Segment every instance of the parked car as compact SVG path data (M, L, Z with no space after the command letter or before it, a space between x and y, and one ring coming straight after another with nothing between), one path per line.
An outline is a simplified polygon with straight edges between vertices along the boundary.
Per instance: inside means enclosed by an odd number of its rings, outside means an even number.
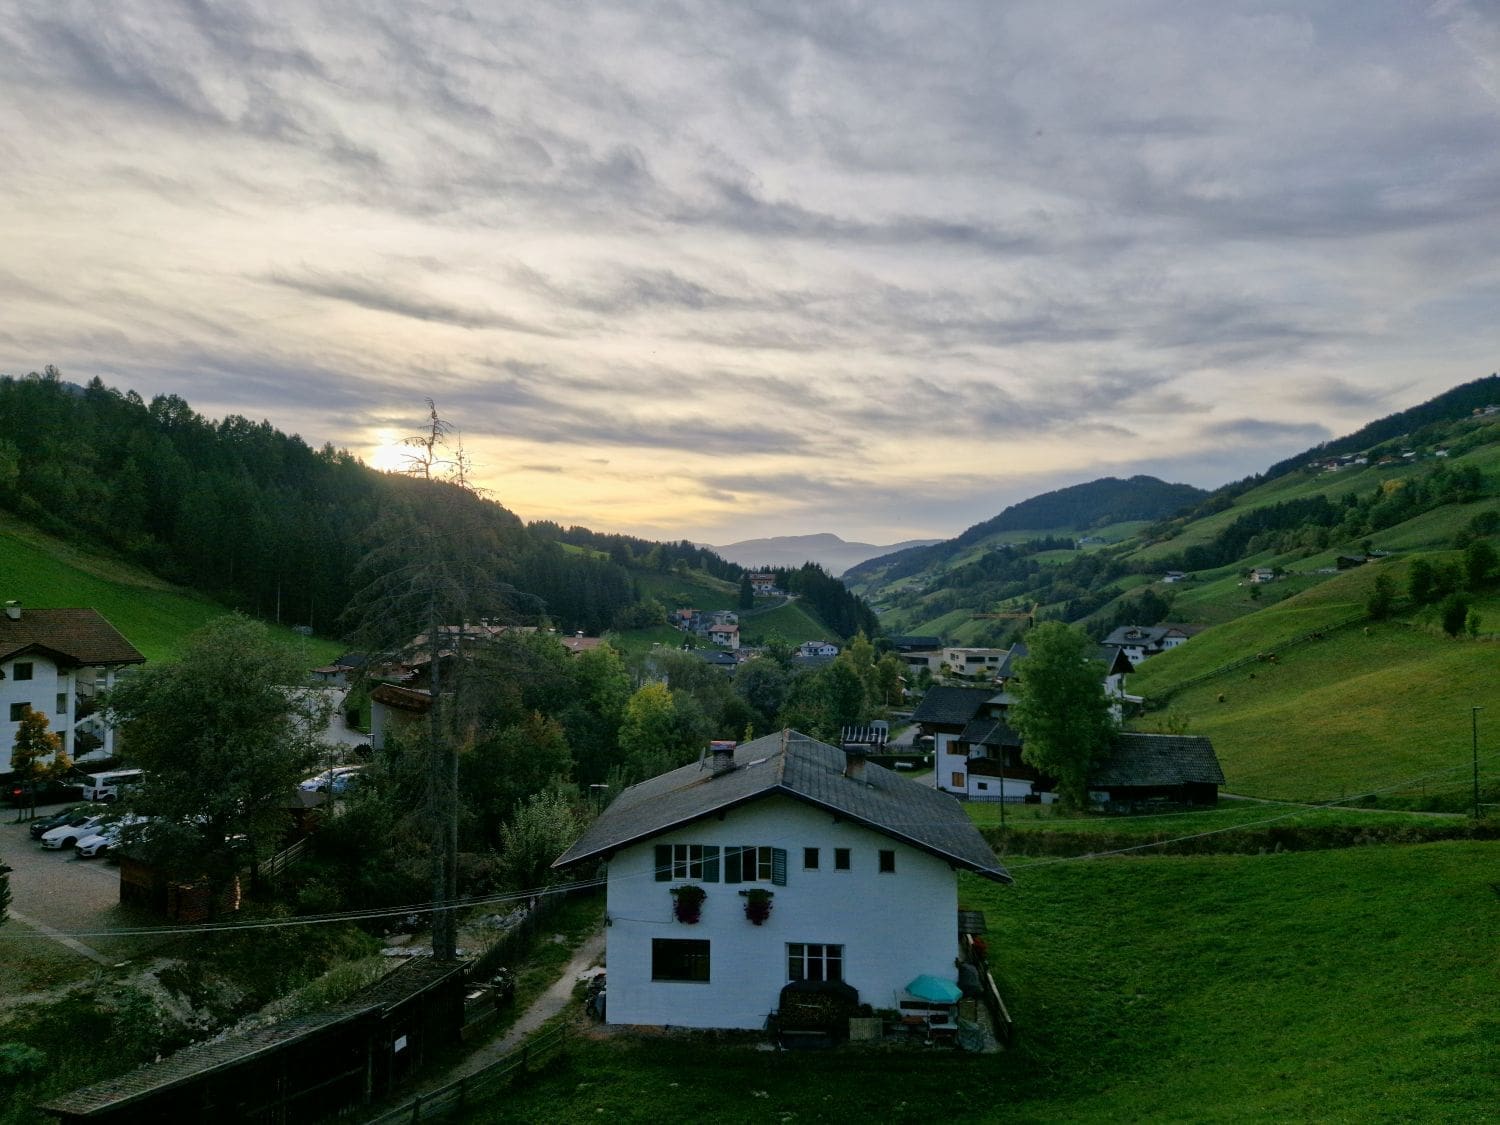
M128 816L119 820L99 825L94 833L79 840L75 846L75 852L78 858L90 858L105 854L117 846L125 829L134 824L143 823L145 818L134 816Z
M355 775L364 767L360 765L343 765L331 767L311 777L305 779L299 783L299 789L311 792L328 792L341 793L342 789L333 789L333 785L338 779Z
M83 784L81 778L48 778L34 783L29 786L14 782L6 788L6 799L10 804L21 807L28 807L54 804L64 801L76 801L82 796Z
M104 814L97 814L84 820L82 824L67 824L47 831L41 837L41 843L43 847L54 850L71 849L84 837L93 834L93 830L105 821Z
M89 775L84 785L82 795L85 799L93 801L112 802L119 799L123 791L138 786L144 782L145 774L142 769L120 769Z
M76 827L82 825L97 814L89 805L76 805L48 816L35 819L29 825L31 839L38 840L47 832L55 828L71 825Z

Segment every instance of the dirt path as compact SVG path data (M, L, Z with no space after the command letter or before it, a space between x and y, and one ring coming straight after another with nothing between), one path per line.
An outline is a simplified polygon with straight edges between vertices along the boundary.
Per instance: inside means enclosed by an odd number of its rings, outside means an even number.
M1328 803L1319 804L1264 798L1247 795L1225 792L1221 790L1218 796L1222 799L1277 806L1289 806L1317 810L1328 808L1357 813L1362 812L1378 815L1383 814L1401 814L1425 817L1467 817L1469 813L1428 811L1371 807L1365 807L1341 803L1332 804Z
M580 976L603 957L605 946L605 935L602 928L587 939L576 951L555 982L524 1011L504 1036L476 1050L461 1063L444 1073L432 1076L409 1095L421 1095L478 1072L518 1047L528 1036L575 1001L572 992Z

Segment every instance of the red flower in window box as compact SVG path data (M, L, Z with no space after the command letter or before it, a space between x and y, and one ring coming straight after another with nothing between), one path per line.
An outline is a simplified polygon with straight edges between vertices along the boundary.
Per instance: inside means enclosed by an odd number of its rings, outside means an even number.
M700 920L702 904L706 898L706 893L700 885L684 884L670 889L673 900L674 915L678 921L687 924L695 924Z
M770 916L772 905L773 892L757 888L738 892L746 898L745 908L745 915L754 925L761 925Z

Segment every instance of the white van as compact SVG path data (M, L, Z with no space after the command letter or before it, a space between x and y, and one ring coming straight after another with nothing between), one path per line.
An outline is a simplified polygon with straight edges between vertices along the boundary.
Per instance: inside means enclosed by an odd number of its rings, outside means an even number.
M110 802L117 800L121 794L122 789L140 785L144 779L144 771L140 769L123 769L88 775L82 794L84 800Z

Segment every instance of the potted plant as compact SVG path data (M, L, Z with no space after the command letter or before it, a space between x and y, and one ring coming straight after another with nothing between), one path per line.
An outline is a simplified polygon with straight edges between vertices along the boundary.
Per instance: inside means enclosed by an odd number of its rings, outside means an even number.
M694 884L685 884L669 889L673 899L674 915L678 921L687 924L696 924L700 919L702 904L706 897L706 893L702 887Z
M772 904L773 892L759 888L755 888L738 892L746 898L745 908L745 915L754 925L761 925L770 915Z

